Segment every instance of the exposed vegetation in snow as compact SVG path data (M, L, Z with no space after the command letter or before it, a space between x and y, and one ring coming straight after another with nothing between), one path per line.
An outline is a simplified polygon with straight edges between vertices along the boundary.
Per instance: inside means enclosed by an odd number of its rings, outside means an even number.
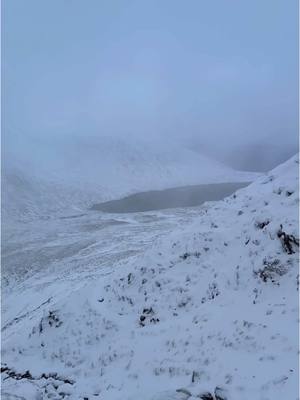
M269 400L296 399L298 395L298 254L299 246L298 213L299 200L298 185L298 157L294 158L222 201L208 204L193 210L193 222L185 225L183 214L177 217L177 229L168 230L144 251L127 255L126 261L106 257L100 268L98 263L84 267L84 257L90 257L92 250L97 251L97 231L90 252L80 251L81 265L73 269L69 257L65 266L37 273L23 282L8 284L4 301L2 337L2 390L4 399L96 399L115 400L122 399L181 400L198 398L204 400Z

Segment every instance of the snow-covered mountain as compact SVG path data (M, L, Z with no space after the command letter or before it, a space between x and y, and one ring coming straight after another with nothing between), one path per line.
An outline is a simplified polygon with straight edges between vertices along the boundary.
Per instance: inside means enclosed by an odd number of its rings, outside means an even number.
M7 162L3 169L2 187L3 191L3 215L11 217L29 217L51 215L56 212L71 209L85 208L96 202L101 202L144 190L161 189L192 184L224 182L251 181L259 174L236 171L224 165L174 143L141 139L129 140L102 137L101 139L86 140L78 139L70 140L66 143L58 143L53 140L46 144L31 147L17 156L18 161L13 162L8 158Z
M277 400L297 398L299 373L298 360L298 248L299 244L298 219L299 194L298 179L298 157L294 157L248 186L220 202L208 203L198 208L170 213L157 212L145 213L139 221L125 216L113 220L116 225L115 236L109 231L106 244L107 252L99 251L98 242L104 242L99 217L88 229L93 229L93 239L73 255L71 243L78 245L79 236L74 237L74 232L64 239L68 257L52 264L49 270L38 273L22 282L9 285L4 298L2 323L3 399L88 399L123 400L127 399L176 400L196 399L209 400ZM177 225L154 240L152 234L158 217ZM126 259L111 256L117 247L124 242L127 248ZM136 253L138 235L143 235L143 252ZM79 237L84 241L83 228ZM73 263L75 258L78 263L76 270ZM125 236L118 236L122 228Z

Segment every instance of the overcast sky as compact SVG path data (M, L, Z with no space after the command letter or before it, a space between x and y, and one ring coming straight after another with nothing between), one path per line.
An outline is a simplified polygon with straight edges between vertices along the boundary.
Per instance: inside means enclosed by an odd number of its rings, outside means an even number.
M204 148L215 146L225 152L237 145L266 143L296 146L298 115L298 0L119 0L2 0L3 135L4 145L15 144L21 137L30 143L29 137L39 137L41 141L57 136L83 135L154 135L171 140L179 139L198 144Z

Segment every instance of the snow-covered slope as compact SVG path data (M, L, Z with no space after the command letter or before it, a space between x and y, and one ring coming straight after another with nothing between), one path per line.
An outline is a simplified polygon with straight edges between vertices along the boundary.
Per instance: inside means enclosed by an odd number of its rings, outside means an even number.
M298 157L294 157L265 176L223 201L207 204L198 208L194 222L183 227L182 220L177 229L157 241L144 254L130 257L126 263L107 260L105 268L99 268L63 273L65 266L61 265L61 273L36 275L23 284L12 288L5 298L2 335L3 363L3 399L88 399L123 400L127 399L178 400L198 398L208 400L277 400L298 398L298 210Z
M85 208L91 204L116 198L144 190L161 189L192 184L224 182L251 181L256 178L259 174L236 171L222 164L173 143L157 142L142 140L125 140L109 138L103 138L87 141L73 141L66 144L50 143L44 148L40 145L30 150L30 154L26 156L22 154L17 156L18 162L12 163L8 157L7 161L8 167L3 169L3 207L4 215L10 217L29 217L50 215L58 211L64 211L68 209Z

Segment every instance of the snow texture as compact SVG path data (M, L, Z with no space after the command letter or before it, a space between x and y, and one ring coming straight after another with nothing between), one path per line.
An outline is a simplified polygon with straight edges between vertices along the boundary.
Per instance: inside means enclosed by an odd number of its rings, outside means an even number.
M187 399L222 400L277 400L298 398L298 285L298 208L299 204L298 181L298 158L296 156L266 175L222 201L209 203L197 208L158 211L131 215L105 216L100 213L70 215L66 218L26 224L18 234L11 233L7 258L13 263L5 276L3 292L2 343L2 399L28 399L183 400ZM12 270L15 261L18 273L14 277ZM39 254L39 263L33 264Z

